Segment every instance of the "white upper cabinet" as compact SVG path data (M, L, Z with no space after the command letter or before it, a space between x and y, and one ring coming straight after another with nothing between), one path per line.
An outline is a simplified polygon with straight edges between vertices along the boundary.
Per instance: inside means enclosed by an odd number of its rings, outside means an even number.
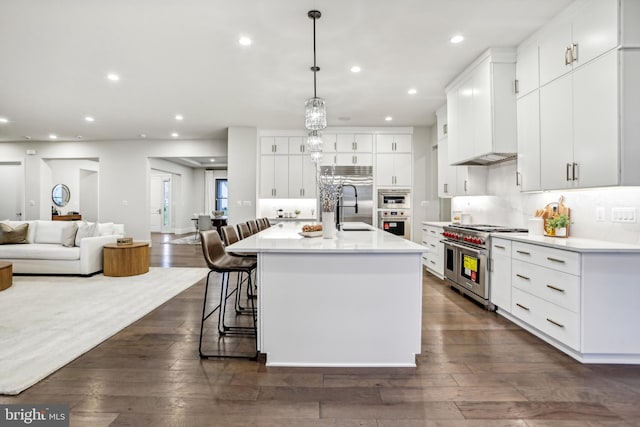
M539 88L539 73L538 42L536 38L525 42L517 48L516 77L516 89L517 97L520 98Z
M412 182L412 155L409 153L383 153L376 156L376 167L375 171L376 177L376 184L379 186L397 186L410 187Z
M577 67L585 64L619 45L618 34L618 0L588 0L577 2L559 15L548 25L544 29L541 34L539 47L540 63L540 85L544 85Z
M337 152L342 152L373 153L373 134L337 134Z
M306 152L306 148L305 144L306 140L301 137L288 137L288 153L292 155L299 154L303 154Z
M540 109L539 90L537 89L518 99L517 104L517 120L518 126L517 155L517 183L520 187L520 191L532 191L541 189L541 182L540 129Z
M288 183L288 198L315 198L317 193L315 177L316 173L316 167L308 153L303 155L290 155L288 168L289 174Z
M378 134L376 137L376 153L393 153L397 152L402 153L412 153L412 135L406 134Z
M449 140L449 163L454 164L466 164L471 165L484 164L516 154L516 110L515 73L516 51L511 48L494 48L486 51L467 68L446 88L447 96L447 117Z
M260 167L260 198L285 198L289 197L289 156L279 155L262 155Z
M448 136L447 112L447 108L446 103L436 111L437 124L437 139L440 140Z
M337 136L336 134L323 134L322 136L323 144L322 149L323 153L335 153L337 150L336 144Z

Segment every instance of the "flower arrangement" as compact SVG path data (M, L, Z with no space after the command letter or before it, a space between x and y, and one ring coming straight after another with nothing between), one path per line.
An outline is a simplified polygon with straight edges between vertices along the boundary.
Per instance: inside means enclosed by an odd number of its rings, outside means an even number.
M335 177L335 167L332 166L329 173L329 168L322 168L317 175L318 193L320 200L321 208L323 212L333 212L340 197L342 191L343 177Z
M566 228L569 224L569 219L568 215L564 214L556 214L547 220L547 233L550 235L555 235L557 229Z

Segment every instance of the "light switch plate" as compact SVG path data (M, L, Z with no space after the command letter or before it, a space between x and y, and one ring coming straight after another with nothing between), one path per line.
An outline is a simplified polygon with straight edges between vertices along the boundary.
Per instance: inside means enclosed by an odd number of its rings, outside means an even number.
M605 211L604 207L600 206L596 207L596 221L601 222L605 221Z
M635 223L637 220L636 211L636 207L616 207L611 209L612 222L629 223Z

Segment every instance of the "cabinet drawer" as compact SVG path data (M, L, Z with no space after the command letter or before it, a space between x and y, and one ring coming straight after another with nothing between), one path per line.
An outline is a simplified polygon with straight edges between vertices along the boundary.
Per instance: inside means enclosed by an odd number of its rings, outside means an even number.
M513 241L512 244L512 255L513 259L517 259L538 265L578 276L580 275L580 254L575 252L522 243Z
M495 255L503 255L511 257L511 241L507 240L494 238L492 236L491 241L491 252L492 256Z
M512 262L512 285L533 295L576 313L580 313L580 277L573 275L549 269L515 259Z
M429 235L433 237L437 237L439 239L438 240L442 237L443 229L440 227L431 226L427 225L423 225L422 228L423 232L423 236L425 235Z
M511 314L524 321L530 325L555 339L572 348L578 350L580 349L580 316L577 314L516 288L512 289L512 309Z
M430 253L426 253L423 258L423 265L430 270L436 273L437 275L442 276L444 275L444 267L443 258L434 254Z

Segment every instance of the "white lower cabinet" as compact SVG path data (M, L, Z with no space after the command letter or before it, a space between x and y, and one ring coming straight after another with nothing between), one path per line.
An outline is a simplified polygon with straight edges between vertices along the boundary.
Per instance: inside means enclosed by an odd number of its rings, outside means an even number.
M630 338L637 336L637 326L640 322L640 284L637 279L637 267L640 263L640 250L618 249L610 242L595 242L591 248L583 238L573 250L561 249L559 245L571 246L571 240L558 238L558 246L550 247L544 244L524 242L507 236L503 239L492 239L491 272L491 300L498 308L497 312L574 358L584 363L631 363L640 364L640 340ZM505 308L507 294L511 297L510 308ZM511 248L509 257L508 250L509 242ZM511 279L505 279L508 273Z
M490 280L490 302L495 305L498 311L502 311L511 312L511 295L512 291L511 280L511 241L492 237L491 241Z
M422 245L426 247L427 251L423 255L423 266L430 272L441 279L444 279L444 246L441 242L442 234L444 230L441 226L423 223L422 228Z

